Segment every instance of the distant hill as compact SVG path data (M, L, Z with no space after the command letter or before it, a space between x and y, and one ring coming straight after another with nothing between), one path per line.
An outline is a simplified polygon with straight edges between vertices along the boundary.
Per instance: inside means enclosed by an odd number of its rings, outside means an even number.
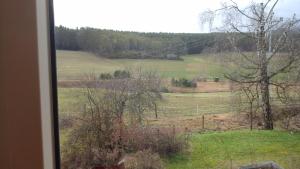
M224 66L221 65L221 61L216 60L213 54L206 54L190 55L182 56L183 61L148 59L112 59L106 58L92 54L87 52L58 50L57 53L57 63L58 79L59 81L74 80L79 80L83 78L90 73L94 73L99 76L102 73L112 73L116 70L123 70L136 67L142 66L144 69L156 71L165 79L176 78L185 78L192 79L200 76L204 78L213 79L214 77L218 77L222 78L225 70Z
M87 28L72 29L62 26L60 26L55 28L56 48L62 50L70 50L90 52L103 57L112 58L122 58L141 59L145 58L160 59L168 59L173 60L180 59L180 56L188 54L198 54L205 51L210 52L230 51L231 48L227 39L224 33L198 33L200 34L192 33L146 33L122 31L107 30L103 29ZM251 43L251 41L245 37L238 38L238 43L243 50L246 51L253 50L255 43Z

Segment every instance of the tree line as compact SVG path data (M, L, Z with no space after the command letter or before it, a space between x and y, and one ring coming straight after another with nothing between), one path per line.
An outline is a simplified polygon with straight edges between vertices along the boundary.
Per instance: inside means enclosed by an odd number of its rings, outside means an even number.
M72 29L63 26L55 27L56 48L62 50L77 50L90 52L103 57L112 58L129 58L133 59L142 58L165 59L172 59L176 60L180 59L180 56L187 54L198 54L204 52L218 52L232 50L229 46L223 44L229 44L224 33L146 33L123 31L89 28L90 27ZM240 38L239 42L241 49L247 51L252 50L255 46L248 38Z

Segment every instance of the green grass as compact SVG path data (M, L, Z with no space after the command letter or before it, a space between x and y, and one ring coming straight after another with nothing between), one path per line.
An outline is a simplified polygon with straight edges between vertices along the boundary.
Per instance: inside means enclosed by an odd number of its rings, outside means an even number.
M112 72L118 69L122 69L131 68L135 66L141 66L146 69L157 70L163 78L178 77L193 78L200 74L207 77L223 77L224 67L217 62L209 55L193 55L183 56L184 61L165 60L151 59L109 59L96 56L90 53L75 51L63 51L57 50L57 58L58 76L59 80L66 80L79 79L87 74L91 73L95 73Z
M230 169L232 164L233 168L237 168L242 165L271 160L277 163L286 169L297 169L300 165L300 133L292 134L288 132L274 131L227 131L229 132L218 133L194 134L191 139L190 153L183 155L178 155L166 160L167 169Z

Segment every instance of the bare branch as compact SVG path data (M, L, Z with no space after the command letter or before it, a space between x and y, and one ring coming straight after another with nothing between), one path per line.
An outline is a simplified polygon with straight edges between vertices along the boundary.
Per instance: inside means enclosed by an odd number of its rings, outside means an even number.
M274 3L269 11L267 18L266 16L266 21L268 21L273 14L273 11L279 0L276 0L275 3ZM267 0L269 1L266 3L264 8L266 8L268 5L270 1L271 3L271 0Z
M234 82L241 83L257 83L261 80L247 80L243 79L241 80L236 78L229 74L224 74L224 77Z
M229 9L231 8L236 10L241 14L251 20L260 21L257 19L252 17L247 14L242 10L238 7L237 3L232 0L230 0L234 5L226 7Z

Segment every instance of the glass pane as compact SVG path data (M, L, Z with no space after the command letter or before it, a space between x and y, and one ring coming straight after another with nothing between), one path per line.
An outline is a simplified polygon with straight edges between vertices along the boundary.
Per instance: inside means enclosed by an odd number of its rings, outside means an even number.
M299 90L300 30L299 21L295 13L299 12L298 6L294 0L279 1L275 0L257 1L227 1L215 0L211 1L181 0L150 1L142 0L100 0L54 0L55 25L55 39L57 59L61 168L66 169L188 169L242 168L253 165L261 167L271 165L291 169L300 167L300 97Z

